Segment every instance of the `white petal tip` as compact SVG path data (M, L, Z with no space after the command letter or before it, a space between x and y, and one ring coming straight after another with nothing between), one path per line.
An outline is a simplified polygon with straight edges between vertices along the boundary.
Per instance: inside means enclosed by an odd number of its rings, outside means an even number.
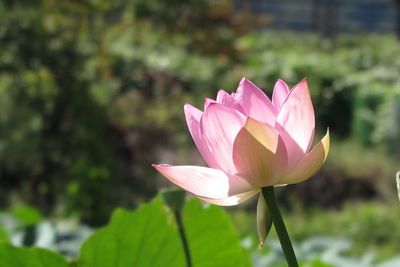
M172 165L166 164L152 164L151 166L157 169L159 168L166 167L172 167Z
M184 106L184 110L187 110L193 107L191 104L187 103L185 103Z

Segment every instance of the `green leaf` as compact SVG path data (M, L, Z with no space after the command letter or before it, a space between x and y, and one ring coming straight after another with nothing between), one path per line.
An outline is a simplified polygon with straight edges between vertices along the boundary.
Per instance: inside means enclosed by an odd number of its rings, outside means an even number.
M183 249L174 216L160 196L152 202L143 206L134 212L119 209L115 211L108 226L98 231L85 242L81 250L81 254L77 263L77 267L117 267L138 266L143 267L162 266L185 267L185 261ZM186 202L182 212L184 228L189 245L191 259L194 267L213 267L226 266L245 267L250 266L249 258L240 244L240 240L228 216L221 207L213 206L204 206L197 198Z
M67 261L61 256L50 251L44 249L34 248L18 248L6 243L0 243L0 267L68 267Z
M24 226L34 225L40 222L43 218L40 212L37 208L27 205L16 206L12 211L12 215Z
M165 266L172 266L177 267L184 266L185 261L181 244L174 219L169 209L166 208L161 198L157 198L153 202L141 206L136 212L131 212L121 209L115 211L108 226L98 231L85 242L81 250L81 254L77 264L78 267L119 267L138 266L142 267Z
M0 242L4 241L8 241L9 240L9 236L6 230L3 225L0 224Z
M306 262L303 262L299 265L302 267L333 267L333 266L317 258Z
M183 221L189 245L192 261L194 267L218 267L222 266L227 267L233 266L238 267L250 266L250 261L240 243L239 235L234 228L229 217L221 207L208 205L204 205L197 199L192 199L186 203L183 212Z

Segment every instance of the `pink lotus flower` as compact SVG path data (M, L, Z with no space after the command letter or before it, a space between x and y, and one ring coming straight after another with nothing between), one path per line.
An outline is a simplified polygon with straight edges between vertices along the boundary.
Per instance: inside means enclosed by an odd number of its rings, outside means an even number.
M291 91L283 80L278 80L275 85L271 101L258 87L248 80L243 78L240 83L236 92L229 94L223 90L218 91L217 100L205 99L204 112L188 104L184 106L185 115L189 130L199 151L209 167L193 166L174 166L163 164L153 166L173 183L209 203L223 206L236 205L250 198L259 192L262 187L299 183L313 176L320 168L326 159L329 149L329 129L323 138L311 150L315 128L315 121L314 112L306 80L301 81Z

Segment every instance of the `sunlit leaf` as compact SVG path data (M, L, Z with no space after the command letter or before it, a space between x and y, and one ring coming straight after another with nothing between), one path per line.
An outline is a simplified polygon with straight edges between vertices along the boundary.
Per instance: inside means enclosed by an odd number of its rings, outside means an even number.
M98 231L86 241L82 248L81 253L77 266L82 267L115 267L138 266L142 267L165 266L182 267L186 266L184 253L175 218L160 197L152 202L144 205L135 212L131 212L120 209L115 212L108 226ZM199 200L193 199L185 203L183 210L183 223L189 246L192 263L195 267L231 266L240 267L250 266L249 259L240 245L240 240L228 216L222 208L214 206L204 206Z
M61 256L50 251L44 249L34 248L18 248L6 243L0 243L0 267L67 267L68 265L67 261Z
M180 239L176 229L174 218L161 199L158 198L152 202L143 206L136 211L131 212L121 209L116 210L113 215L110 224L104 228L98 231L85 242L82 248L80 257L77 266L82 267L117 267L138 266L142 267L165 266L184 266L184 257Z
M218 267L222 266L227 267L233 266L238 267L250 266L249 257L246 257L244 250L241 246L239 237L232 224L230 219L223 209L223 208L209 205L205 206L198 199L192 199L186 203L183 213L183 221L189 245L193 265L197 267Z

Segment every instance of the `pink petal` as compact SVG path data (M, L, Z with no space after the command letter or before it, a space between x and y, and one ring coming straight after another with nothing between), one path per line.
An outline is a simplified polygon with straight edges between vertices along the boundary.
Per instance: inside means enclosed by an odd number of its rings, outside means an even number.
M217 95L217 102L228 107L236 110L244 114L244 112L242 108L236 99L235 95L237 95L233 93L232 96L223 90L220 90Z
M216 101L212 99L208 98L205 98L204 106L204 110L206 110L211 103L216 103Z
M233 160L240 176L245 178L256 188L260 188L266 186L274 185L278 177L277 173L286 169L287 164L285 147L276 130L267 124L259 122L249 117L245 126L239 132L235 140L233 155Z
M272 102L276 109L277 110L279 111L282 105L286 99L289 93L289 88L286 83L282 80L279 79L276 83L274 87L272 98Z
M302 158L304 158L305 154L302 149L298 144L291 136L279 123L275 124L275 129L278 131L281 138L284 144L287 154L287 168L291 168L295 166Z
M220 104L213 103L207 108L202 117L200 123L200 127L202 135L203 144L209 151L209 152L214 158L216 168L221 169L229 173L236 173L236 169L233 163L232 157L234 140L237 134L245 123L246 119L241 113Z
M315 174L321 167L325 161L327 157L329 150L330 143L329 128L326 134L316 146L312 150L312 151L307 154L304 159L299 162L296 167L279 180L280 183L289 184L293 184L302 182L306 180Z
M241 177L227 174L220 170L205 167L193 166L172 166L164 164L153 165L162 175L178 186L196 195L196 196L214 199L223 199L235 195L247 192L253 190L253 189L249 183Z
M200 199L208 203L217 205L222 206L232 206L237 205L244 202L252 197L258 193L259 193L259 190L254 190L247 192L231 196L231 197L220 199L213 199L200 197Z
M274 125L276 118L277 112L275 108L268 97L255 85L247 79L243 78L240 83L235 97L240 104L243 109L245 115L251 117L255 119L269 124Z
M294 87L281 107L277 119L277 123L283 127L290 136L299 146L305 154L309 149L313 138L315 127L315 122L314 111L306 80L304 80Z
M210 152L208 148L203 144L202 137L200 131L200 120L203 114L203 112L194 107L189 104L185 104L184 109L185 116L189 131L195 143L195 144L203 158L210 167L215 168L219 168L219 164L215 161L213 156Z

